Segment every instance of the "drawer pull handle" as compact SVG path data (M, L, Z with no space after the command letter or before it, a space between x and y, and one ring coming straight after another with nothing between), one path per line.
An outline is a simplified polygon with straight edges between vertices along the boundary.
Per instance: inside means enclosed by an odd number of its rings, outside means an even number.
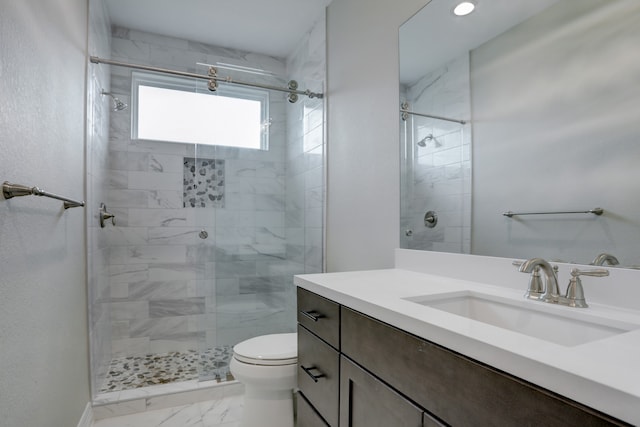
M315 311L300 311L301 314L310 319L316 322L320 319L324 317L326 317L325 316Z
M325 377L325 375L321 373L317 374L314 374L310 371L315 370L319 372L317 368L313 367L307 368L302 365L300 365L301 369L315 382L317 383L319 378L321 378Z

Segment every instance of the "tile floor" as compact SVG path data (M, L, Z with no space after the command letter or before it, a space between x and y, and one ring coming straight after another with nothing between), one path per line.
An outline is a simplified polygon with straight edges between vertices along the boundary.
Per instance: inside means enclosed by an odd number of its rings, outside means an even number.
M243 408L243 395L235 395L212 401L207 401L132 414L102 419L94 422L93 427L238 427Z

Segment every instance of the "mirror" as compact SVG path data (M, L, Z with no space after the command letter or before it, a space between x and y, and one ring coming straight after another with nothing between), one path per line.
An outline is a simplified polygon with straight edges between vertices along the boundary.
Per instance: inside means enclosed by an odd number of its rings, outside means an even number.
M464 17L454 16L454 0L433 0L400 28L400 61L401 125L401 247L406 248L520 258L542 257L551 260L589 264L601 253L612 253L623 266L640 267L640 169L637 164L640 159L640 56L636 55L640 34L640 2L629 0L478 0L476 10ZM438 216L436 225L427 223L425 215L430 210ZM600 207L603 214L586 213Z

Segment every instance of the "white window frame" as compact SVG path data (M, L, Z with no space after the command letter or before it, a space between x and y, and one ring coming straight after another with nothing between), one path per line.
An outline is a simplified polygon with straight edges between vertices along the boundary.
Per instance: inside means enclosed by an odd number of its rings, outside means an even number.
M149 140L138 137L138 130L139 86L145 86L196 93L204 95L219 96L257 101L261 104L261 134L259 147L250 147L242 146L206 144L213 146L268 150L269 145L269 90L221 83L216 91L212 92L208 90L206 81L197 79L149 72L132 71L131 101L131 140ZM168 142L186 144L191 142L162 140ZM208 122L206 126L216 125Z

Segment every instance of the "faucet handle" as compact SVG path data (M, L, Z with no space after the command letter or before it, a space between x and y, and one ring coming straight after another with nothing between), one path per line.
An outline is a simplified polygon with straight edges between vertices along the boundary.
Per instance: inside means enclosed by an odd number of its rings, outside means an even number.
M576 268L573 268L570 273L572 277L567 288L565 299L568 306L575 307L584 308L588 307L584 296L584 292L580 276L604 277L609 275L609 271L605 269L580 270Z
M574 277L585 276L600 277L604 277L609 275L609 271L605 269L580 270L574 267L571 271L571 276Z
M524 295L525 298L533 299L537 301L544 291L544 286L543 284L539 266L535 266L530 276L527 290ZM511 264L519 268L524 262L520 260L514 260ZM557 273L557 266L554 266L554 269Z

